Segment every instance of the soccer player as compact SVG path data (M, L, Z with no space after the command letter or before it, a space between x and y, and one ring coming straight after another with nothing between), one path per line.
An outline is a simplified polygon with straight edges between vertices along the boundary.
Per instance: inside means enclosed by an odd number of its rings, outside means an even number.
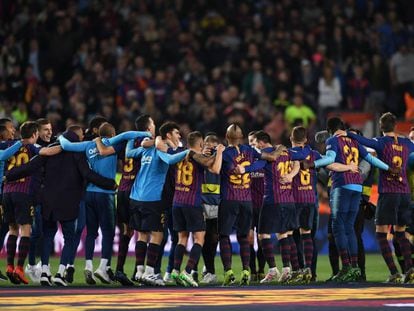
M164 207L161 199L162 191L169 165L179 163L187 154L188 150L172 155L160 151L154 146L147 148L133 148L134 141L129 140L127 145L126 154L127 158L141 158L141 166L137 177L132 187L130 196L131 222L133 229L139 232L138 240L135 248L136 254L137 270L135 279L151 285L165 285L164 281L155 274L154 269L160 250L159 250L163 237L164 226L165 218ZM166 122L160 129L161 136L166 137L166 133L171 133L174 137L179 139L180 135L178 126L174 123ZM147 127L155 130L155 126L153 120L149 118ZM147 257L146 267L144 268L145 257Z
M6 273L12 283L18 284L21 283L28 284L28 281L24 274L24 262L28 253L30 243L29 239L34 212L33 205L32 178L28 177L14 182L5 182L3 192L3 202L5 219L9 224L9 236L7 242L7 269ZM38 127L37 123L31 121L27 121L20 126L20 131L24 144L15 155L10 158L7 163L7 171L16 166L29 162L30 159L39 152L39 148L34 145L38 138ZM18 258L17 267L15 267L14 262L17 240L20 231L21 236L18 248L19 253Z
M203 277L200 283L203 284L213 284L217 282L217 277L215 273L215 258L218 242L218 210L220 202L220 174L215 174L206 169L204 172L204 180L202 186L202 204L206 220L206 230L205 239L202 250L202 254L205 266L203 270ZM210 156L216 152L216 149L219 144L219 140L216 134L212 133L209 133L205 136L203 154L206 156Z
M236 124L232 124L227 128L226 137L228 144L223 154L223 160L221 174L221 192L222 200L220 204L218 220L219 224L220 246L220 254L225 271L223 286L232 285L235 281L234 273L231 268L232 264L232 254L230 238L233 228L236 228L238 241L240 246L240 254L242 262L242 271L240 281L240 285L248 285L250 281L250 247L248 237L252 220L252 203L250 183L251 181L249 173L240 173L235 169L241 166L247 166L253 163L255 159L260 159L267 155L260 154L250 146L241 144L243 137L242 129Z
M25 272L29 277L33 283L39 283L40 281L41 269L40 265L36 266L36 248L40 245L39 240L42 235L42 217L40 200L41 200L40 196L42 180L42 173L39 171L32 175L34 181L35 205L35 209L34 220L30 237L30 245L28 257L28 264L25 268ZM36 120L39 127L39 137L37 141L37 144L42 147L45 147L54 141L52 141L52 126L49 120L43 118Z
M356 217L358 212L362 189L362 178L359 173L351 172L332 172L332 189L330 195L330 203L332 211L332 229L335 240L342 263L342 268L332 280L340 282L353 281L357 281L360 277L360 270L358 267L358 251L356 237L354 227ZM326 141L327 149L326 156L312 163L316 167L325 166L335 162L345 164L359 164L360 160L364 159L373 165L384 170L390 170L389 166L371 155L360 145L356 141L346 137L341 137L333 136ZM327 130L332 135L336 135L345 129L344 124L341 119L334 117L327 120Z
M109 284L111 280L108 273L112 252L113 239L115 234L115 190L107 190L91 183L88 183L85 200L86 206L86 217L87 233L85 245L85 256L86 260L84 273L86 283L92 285L96 284L93 275L99 279L102 283ZM115 136L115 129L110 123L103 123L99 129L99 138L90 142L72 143L67 140L63 137L59 137L63 150L68 151L85 152L89 163L93 171L104 177L114 179L116 174L117 158L117 154L122 152L123 145L121 144L122 140L144 136L151 136L146 132L128 132ZM102 234L102 256L98 269L93 273L93 265L92 261L95 243L99 227L101 228ZM100 138L109 138L109 144L114 146L111 154L105 155L100 155L97 146L100 142Z
M254 280L259 281L265 277L264 268L266 263L260 243L258 245L257 254L254 248L254 242L256 235L257 237L257 241L259 242L258 236L257 236L259 219L260 210L262 206L263 202L264 190L264 173L261 169L261 171L251 173L251 186L252 200L253 212L252 225L251 229L249 233L250 255L250 271ZM249 145L254 148L257 148L256 132L249 132L248 139ZM258 260L258 269L256 269L256 256Z
M215 157L206 157L202 155L203 145L203 138L201 132L192 132L188 134L187 141L190 152L189 157L183 160L177 164L176 181L173 205L173 220L174 228L178 233L179 240L174 253L174 268L170 276L178 283L187 286L198 287L198 283L194 279L191 273L200 258L202 247L204 243L205 229L205 222L203 212L201 194L205 168L216 174L220 173L222 158L222 154L224 150L224 145L218 145ZM180 274L180 270L190 231L192 234L194 243L191 249L188 261L184 270Z
M414 151L414 145L407 137L398 137L395 132L396 118L392 113L386 112L380 118L379 123L381 131L384 136L370 139L357 135L351 132L346 132L349 137L368 147L373 148L377 153L379 158L397 171L380 171L379 180L379 196L375 219L376 225L376 236L380 246L381 252L391 274L387 281L390 283L409 283L414 282L414 270L412 262L410 243L405 234L406 225L410 225L411 218L410 197L410 189L407 177L407 167L409 155ZM400 250L404 259L405 269L405 279L399 274L393 259L392 252L387 239L390 224L393 226L395 237L400 247Z

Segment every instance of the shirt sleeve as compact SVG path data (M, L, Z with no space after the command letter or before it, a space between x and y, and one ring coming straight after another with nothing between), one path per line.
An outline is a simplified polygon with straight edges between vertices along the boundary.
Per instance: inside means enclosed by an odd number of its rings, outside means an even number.
M257 171L264 168L267 163L267 161L263 160L257 160L259 161L255 161L250 165L245 167L245 172L248 173Z
M189 150L185 150L185 151L180 152L172 155L164 152L158 151L158 154L161 160L166 163L166 164L171 165L175 164L183 160L185 157L189 152Z
M328 150L325 156L318 160L314 161L315 167L316 168L322 167L326 166L335 162L336 156L336 152L332 150Z
M125 155L128 158L139 158L144 151L144 148L142 147L134 148L134 139L130 139L132 140L129 140L126 146Z
M128 132L124 132L113 137L108 139L107 140L105 144L109 144L106 146L113 146L121 143L122 141L134 139L142 137L151 137L151 135L149 132L139 131L126 131Z
M20 148L22 145L21 141L16 141L13 145L4 150L0 150L0 161L5 161L15 154Z
M366 157L363 158L372 165L380 169L387 171L389 168L389 166L385 163L377 158L368 153L367 153Z
M310 147L308 146L303 147L305 148L296 148L294 149L292 148L288 150L290 156L293 161L298 161L306 159L306 157L308 157L311 151Z
M357 141L361 144L368 147L375 149L377 153L381 150L381 145L379 141L375 138L371 139L361 136L351 132L347 132L348 137Z
M71 142L61 135L58 139L60 142L62 149L66 151L77 152L85 152L87 147L90 143L89 141L85 142L71 143L73 142Z

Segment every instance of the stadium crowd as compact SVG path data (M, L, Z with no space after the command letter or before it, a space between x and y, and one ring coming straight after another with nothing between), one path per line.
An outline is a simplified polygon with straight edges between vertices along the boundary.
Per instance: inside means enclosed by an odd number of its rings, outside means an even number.
M131 280L151 285L163 285L171 281L184 286L199 286L196 275L199 258L204 257L203 284L216 283L214 256L218 244L225 273L223 285L232 285L236 279L232 267L232 251L229 235L236 229L242 263L240 285L248 285L251 279L266 283L307 283L316 279L316 250L314 236L318 216L316 182L324 174L323 186L330 189L331 220L330 229L330 256L334 282L362 281L366 279L361 222L372 207L368 202L374 166L380 168L380 198L376 212L376 237L390 273L389 283L413 283L412 247L404 231L411 221L410 191L406 170L414 144L394 132L397 118L410 118L414 78L413 27L410 1L268 1L29 1L1 1L0 113L1 163L4 172L1 237L8 233L6 275L13 284L28 283L28 278L45 286L54 284L65 286L73 281L75 255L82 231L87 226L84 278L87 284L118 282L124 285L133 284L123 271L129 243L134 231L139 232L135 250L136 268ZM357 130L347 128L340 118L326 116L342 109L383 113L378 126L384 136L374 140L364 138ZM55 277L48 266L51 245L58 221L66 241ZM172 236L173 247L165 277L161 277L160 263L167 234ZM115 225L120 227L121 237L115 274L110 268ZM98 227L102 232L102 254L98 268L94 271L92 262ZM276 266L270 235L277 233L283 265L281 272ZM395 251L399 254L401 273L397 270L387 238L389 225L393 225ZM41 266L36 266L35 249L39 235L43 235ZM194 242L184 271L181 267L190 232ZM114 183L118 160L123 160L121 185ZM321 152L310 149L307 139L323 126L328 132L318 132L312 145ZM254 233L259 241L259 250L255 250L252 243ZM242 144L248 132L249 145ZM53 134L63 133L56 142Z

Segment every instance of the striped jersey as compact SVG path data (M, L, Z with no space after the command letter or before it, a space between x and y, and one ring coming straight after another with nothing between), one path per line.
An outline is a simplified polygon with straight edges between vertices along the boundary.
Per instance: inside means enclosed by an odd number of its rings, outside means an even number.
M184 160L177 163L176 167L175 182L175 188L173 202L173 206L179 205L180 206L191 206L200 207L202 200L201 194L202 190L202 184L204 180L204 167L198 163L194 159L190 159L189 161Z
M293 162L290 153L285 151L273 162L267 162L264 168L265 178L265 183L264 204L276 204L291 203L295 203L293 195L292 183L281 184L280 181L281 176L285 175L291 172L293 166ZM264 152L271 152L275 150L273 147L269 147L262 150Z
M326 149L334 151L336 154L335 160L334 162L348 165L354 163L358 165L361 159L366 157L368 153L365 148L360 145L357 141L352 139L348 137L338 137L334 136L329 138L326 142ZM362 178L360 173L350 172L351 171L343 172L337 172L333 171L331 176L332 180L332 188L342 187L342 186L351 184L355 184L362 185Z
M235 174L234 171L237 165L248 166L252 164L255 158L260 158L260 154L253 148L247 145L238 145L240 153L235 146L228 146L223 153L223 159L221 173L221 194L223 200L232 201L252 201L250 184L251 182L250 173L239 174Z
M263 203L264 189L264 171L262 170L258 170L260 171L250 173L251 183L251 191L253 207L254 208L260 209L261 208Z
M118 191L130 191L137 175L140 167L140 163L139 159L127 158L125 155L125 150L122 155L122 162L121 171L122 175L120 181L119 188L118 186ZM135 148L139 147L141 143L144 138L139 138L134 141L134 148ZM126 142L124 145L126 146Z

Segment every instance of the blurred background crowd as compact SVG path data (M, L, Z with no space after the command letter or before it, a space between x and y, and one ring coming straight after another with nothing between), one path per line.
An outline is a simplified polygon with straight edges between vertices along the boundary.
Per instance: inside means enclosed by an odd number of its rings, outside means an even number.
M0 117L11 117L17 125L29 119L46 117L52 121L55 133L61 131L68 125L75 123L85 125L96 113L105 116L119 131L132 130L136 115L149 112L158 124L165 120L174 120L182 126L183 138L189 130L214 131L223 136L227 122L238 121L246 130L263 129L269 132L276 143L284 142L291 126L302 124L312 130L322 125L328 112L343 110L379 112L390 111L405 120L414 119L414 35L414 0L258 0L254 1L218 0L80 0L76 1L18 0L0 0Z

